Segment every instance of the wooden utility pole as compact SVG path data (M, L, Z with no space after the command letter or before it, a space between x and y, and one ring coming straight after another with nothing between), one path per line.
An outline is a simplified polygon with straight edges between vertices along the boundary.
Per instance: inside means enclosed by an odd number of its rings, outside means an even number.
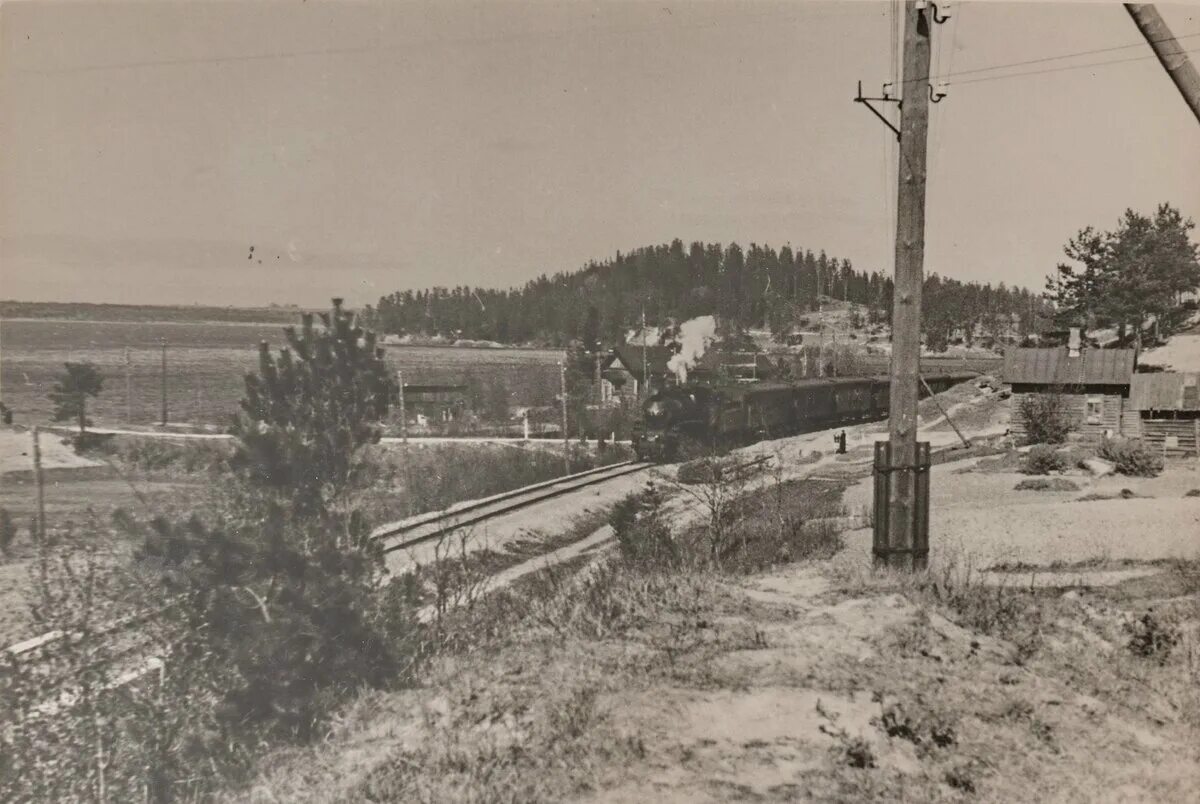
M559 361L560 375L561 424L562 430L563 453L564 467L564 474L570 474L567 397L566 370L565 362Z
M161 341L161 425L166 426L168 422L167 383L167 342L164 337Z
M124 353L125 361L125 381L126 403L126 423L132 423L132 392L131 369L131 351L127 346Z
M647 339L645 308L643 304L641 312L642 322L642 386L641 391L638 396L640 398L648 393L648 373L647 352L646 337Z
M604 398L602 385L601 358L601 353L597 345L595 356L595 373L596 401L598 406L602 406L604 402Z
M33 535L39 544L44 544L46 527L44 488L44 483L39 436L40 436L40 427L36 425L31 429L32 441L32 455L34 476L36 491L36 531Z
M1138 4L1126 3L1125 7L1181 94L1194 115L1200 123L1200 76L1185 51L1157 11L1153 4Z
M890 455L886 533L876 532L874 551L877 564L911 571L925 567L928 549L918 521L917 442L921 310L925 217L927 139L932 18L928 5L909 1L905 3L904 48L898 170L898 192L889 419Z
M402 370L397 370L398 394L398 404L401 429L402 443L407 447L408 439L408 435L404 388L404 384Z

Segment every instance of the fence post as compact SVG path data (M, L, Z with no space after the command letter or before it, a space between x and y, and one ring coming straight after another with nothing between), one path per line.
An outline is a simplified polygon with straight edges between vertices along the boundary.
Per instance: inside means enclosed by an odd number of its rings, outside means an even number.
M873 546L877 561L880 549L887 544L887 524L889 519L888 502L888 469L890 462L890 441L876 441L874 445L873 478L874 494L873 517Z
M161 424L165 427L168 422L167 383L167 342L165 338L161 338Z
M126 403L126 424L132 423L132 389L131 366L131 351L127 346L124 353L125 363L125 381Z
M36 425L31 428L33 465L36 491L36 504L37 514L35 538L40 544L44 544L45 531L46 527L45 514L44 485L39 437L40 433L40 427Z

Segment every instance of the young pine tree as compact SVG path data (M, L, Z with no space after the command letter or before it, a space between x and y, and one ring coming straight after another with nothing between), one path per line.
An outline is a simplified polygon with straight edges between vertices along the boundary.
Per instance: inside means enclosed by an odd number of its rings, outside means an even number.
M102 390L103 378L96 366L88 362L80 363L66 362L65 371L48 396L54 404L53 421L68 421L73 420L78 424L80 435L84 434L91 423L87 416L87 397L97 397Z
M234 474L220 515L214 523L156 521L147 535L143 556L161 566L170 593L186 597L186 632L204 633L207 652L229 670L221 695L227 724L308 737L342 692L360 684L383 684L395 667L396 648L386 637L376 603L382 556L369 538L368 524L355 507L355 492L365 479L362 449L378 440L394 388L372 334L363 332L336 299L331 313L322 315L322 329L306 314L300 331L286 330L288 346L275 355L262 345L259 372L246 376L246 396L232 432L239 440L231 465Z

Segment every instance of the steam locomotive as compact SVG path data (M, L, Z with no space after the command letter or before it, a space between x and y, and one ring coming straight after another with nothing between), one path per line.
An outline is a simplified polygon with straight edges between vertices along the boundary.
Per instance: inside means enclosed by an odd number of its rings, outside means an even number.
M789 382L766 381L753 383L721 385L685 384L666 388L648 396L642 407L642 416L633 433L633 447L639 459L666 462L692 453L858 422L883 419L888 415L889 379L884 377L808 379ZM923 376L926 385L936 393L976 376L964 372Z

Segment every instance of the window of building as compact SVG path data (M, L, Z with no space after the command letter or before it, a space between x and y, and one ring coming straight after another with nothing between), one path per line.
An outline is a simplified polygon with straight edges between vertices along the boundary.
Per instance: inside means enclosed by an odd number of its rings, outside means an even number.
M1088 397L1086 411L1087 422L1093 424L1098 424L1101 420L1103 409L1103 401L1102 397Z

